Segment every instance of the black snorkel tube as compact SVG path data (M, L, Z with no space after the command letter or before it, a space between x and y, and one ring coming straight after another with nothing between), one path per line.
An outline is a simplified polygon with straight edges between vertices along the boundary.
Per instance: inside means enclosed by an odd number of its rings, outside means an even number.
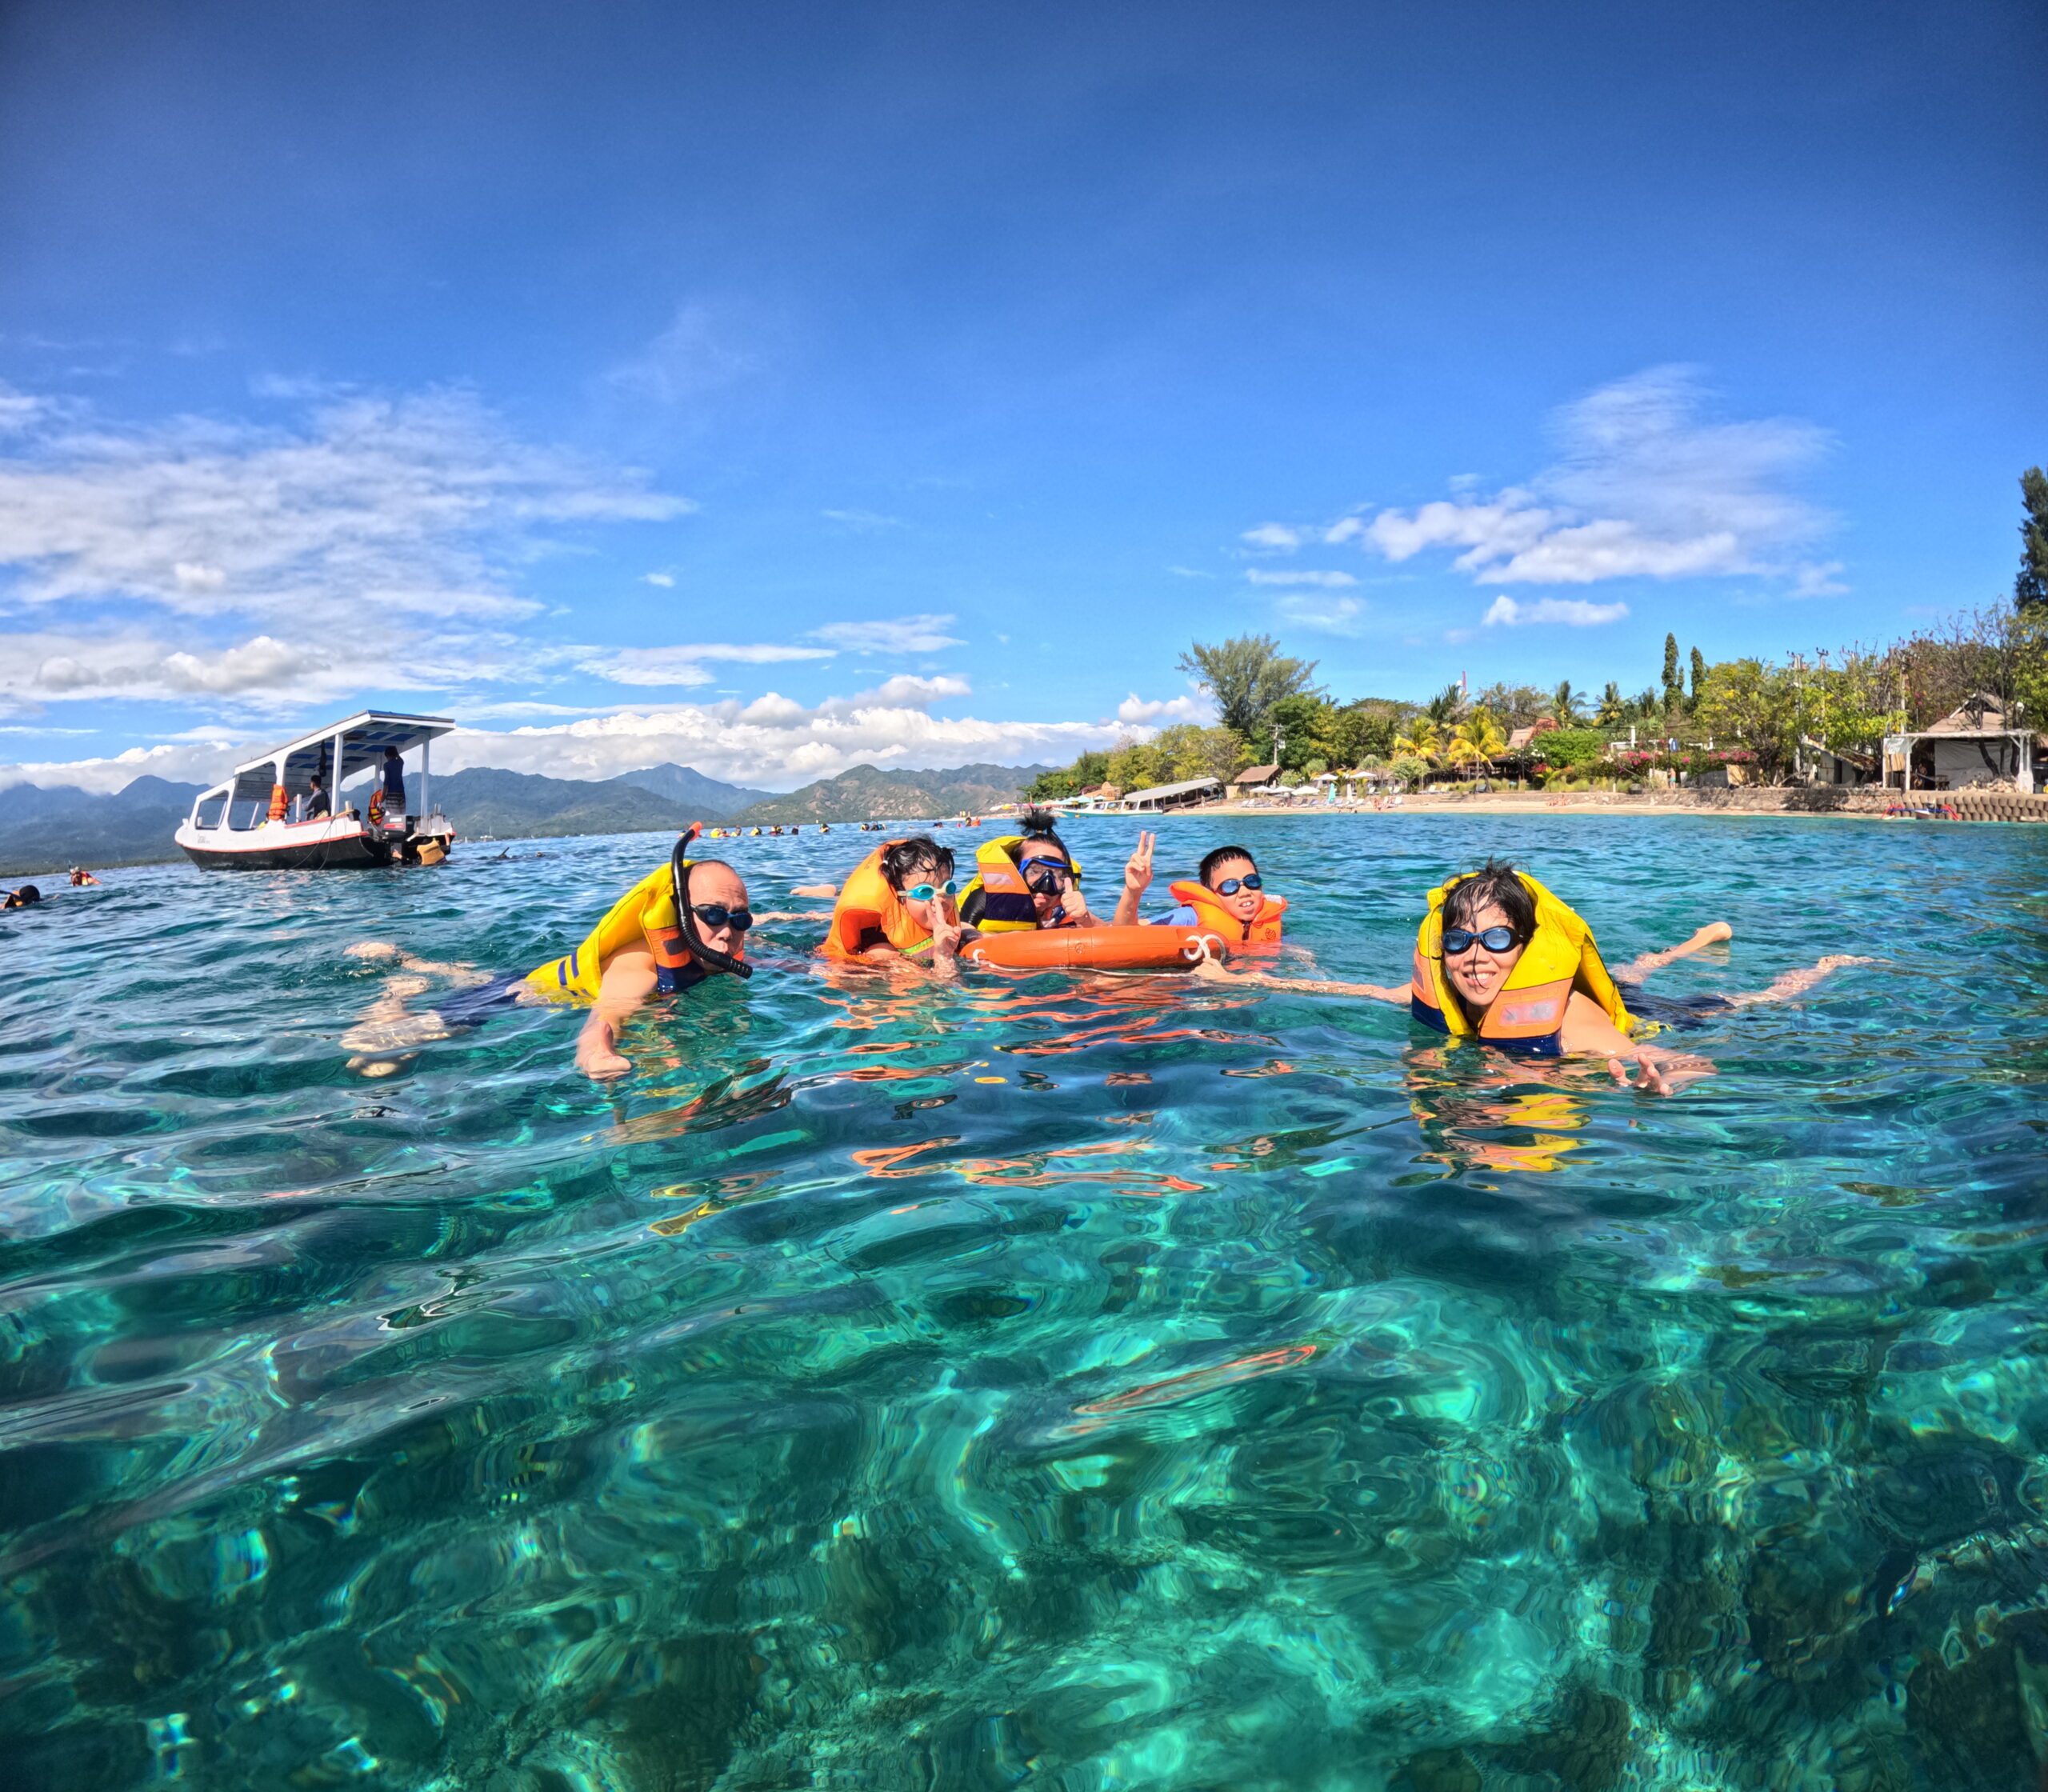
M754 968L742 959L712 948L702 936L687 894L690 867L686 859L686 847L701 833L702 822L694 822L679 836L671 854L671 876L678 922L685 945L694 959L708 971L725 972L750 979Z

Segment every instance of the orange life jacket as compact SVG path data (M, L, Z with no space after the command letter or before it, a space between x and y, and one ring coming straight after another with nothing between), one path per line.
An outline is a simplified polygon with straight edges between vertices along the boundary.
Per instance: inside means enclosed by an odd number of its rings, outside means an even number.
M1198 881L1182 881L1170 885L1170 892L1178 902L1194 910L1198 925L1205 930L1215 932L1226 942L1262 943L1276 942L1282 938L1283 914L1288 905L1286 900L1260 892L1260 907L1252 920L1247 922L1225 907L1218 895Z
M285 818L288 810L290 798L286 787L282 783L274 784L270 796L266 820L272 822L280 821Z
M857 959L877 932L891 946L907 956L918 956L930 950L933 935L911 917L881 870L879 861L883 852L898 842L886 842L865 858L849 877L838 895L826 938L818 950L824 957L841 960Z

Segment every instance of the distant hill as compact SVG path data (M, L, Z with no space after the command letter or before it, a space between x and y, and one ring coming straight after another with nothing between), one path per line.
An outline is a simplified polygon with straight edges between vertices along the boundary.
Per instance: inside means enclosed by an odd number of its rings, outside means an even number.
M692 820L786 825L826 820L926 819L982 811L1011 799L1047 767L980 765L939 770L884 770L866 765L782 796L722 783L683 766L665 765L605 781L566 780L484 767L435 775L431 797L465 838L678 832ZM113 795L94 794L72 786L46 789L23 783L0 790L0 874L52 871L76 862L90 867L167 861L178 858L172 835L202 787L144 775ZM372 787L366 778L350 783L343 795L362 808ZM407 778L409 805L417 812L419 780Z
M746 823L776 824L878 819L932 819L966 812L976 814L1018 798L1022 791L1050 767L974 764L946 770L882 770L873 766L858 766L834 778L815 782L786 795L769 798L735 818Z
M542 837L638 832L677 833L701 815L640 788L617 781L567 780L478 766L432 778L430 800L454 824L460 838ZM370 783L350 785L345 794L361 809L368 801ZM413 774L406 779L409 812L418 813L419 780Z
M46 789L20 784L0 791L0 874L50 871L74 864L91 867L164 860L176 855L170 838L203 786L173 782L146 774L114 794L94 794L71 786Z
M730 784L708 777L688 766L665 763L624 774L607 782L646 790L690 810L694 818L708 822L723 822L735 819L750 806L775 799L776 793Z

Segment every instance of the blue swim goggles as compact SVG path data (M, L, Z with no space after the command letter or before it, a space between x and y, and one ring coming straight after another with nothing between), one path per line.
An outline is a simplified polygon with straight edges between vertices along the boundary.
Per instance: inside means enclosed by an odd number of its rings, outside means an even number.
M1475 943L1483 946L1488 952L1498 954L1506 951L1516 944L1519 937L1514 927L1499 925L1477 932L1460 927L1445 930L1442 938L1442 954L1446 957L1459 956L1470 950Z
M900 893L903 898L913 901L928 902L937 897L951 897L958 892L955 880L949 879L942 884L922 883L906 887Z
M1235 894L1241 888L1255 892L1262 891L1262 878L1255 872L1240 878L1235 878L1224 879L1214 887L1215 893L1222 896L1227 897Z

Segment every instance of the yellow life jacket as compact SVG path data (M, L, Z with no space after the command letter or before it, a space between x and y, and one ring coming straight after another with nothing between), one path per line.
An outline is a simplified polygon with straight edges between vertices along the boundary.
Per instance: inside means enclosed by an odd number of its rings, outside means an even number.
M908 957L929 951L933 936L911 918L880 869L882 854L897 843L892 840L870 854L849 877L838 895L826 938L818 950L823 956L843 960L858 958L868 936L878 932L888 943Z
M990 840L976 847L977 875L960 894L962 921L984 933L1022 932L1039 928L1034 900L1010 851L1024 845L1024 835L1010 835ZM1082 879L1079 860L1069 858L1074 879L1078 885Z
M614 902L575 950L530 970L524 982L546 994L589 1000L598 995L605 969L619 949L644 944L654 958L658 989L668 994L692 988L710 974L693 958L683 938L675 902L673 866L665 863L638 882ZM744 957L743 938L734 956Z
M1282 918L1287 906L1286 900L1257 892L1262 904L1252 920L1246 922L1223 906L1221 898L1197 879L1171 883L1169 891L1178 902L1195 910L1198 926L1216 933L1226 942L1270 943L1282 939Z
M1577 990L1593 998L1624 1035L1635 1026L1601 957L1590 929L1580 916L1531 876L1516 874L1536 903L1537 928L1476 1030L1446 977L1442 946L1444 899L1466 876L1455 877L1430 892L1427 911L1418 928L1412 970L1410 1014L1415 1020L1454 1038L1474 1037L1506 1049L1542 1056L1561 1055L1561 1032L1571 994Z

